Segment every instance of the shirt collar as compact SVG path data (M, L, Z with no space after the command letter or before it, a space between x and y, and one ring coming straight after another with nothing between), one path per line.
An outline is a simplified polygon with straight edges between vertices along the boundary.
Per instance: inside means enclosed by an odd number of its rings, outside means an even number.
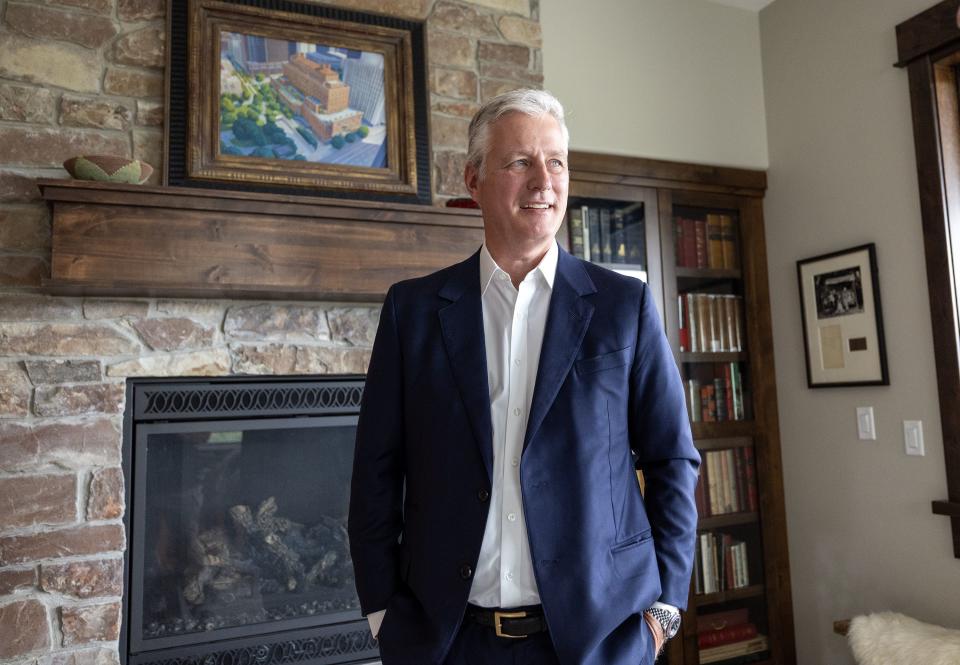
M480 249L480 275L481 295L485 292L498 272L506 274L496 263L490 254L485 242ZM545 255L534 269L540 272L549 288L552 289L555 279L559 253L557 243L554 239Z

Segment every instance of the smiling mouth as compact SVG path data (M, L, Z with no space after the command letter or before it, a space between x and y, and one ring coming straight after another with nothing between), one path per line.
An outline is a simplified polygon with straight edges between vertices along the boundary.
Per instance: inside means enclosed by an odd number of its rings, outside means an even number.
M553 205L548 203L532 203L521 205L521 209L540 210L545 210L549 209L553 207Z

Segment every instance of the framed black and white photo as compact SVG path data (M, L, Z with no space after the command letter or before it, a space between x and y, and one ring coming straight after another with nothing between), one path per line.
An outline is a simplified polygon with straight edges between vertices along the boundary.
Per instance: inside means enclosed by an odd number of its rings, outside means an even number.
M883 331L875 244L864 245L798 261L797 265L802 315L808 386L812 388L839 386L888 385L889 381Z

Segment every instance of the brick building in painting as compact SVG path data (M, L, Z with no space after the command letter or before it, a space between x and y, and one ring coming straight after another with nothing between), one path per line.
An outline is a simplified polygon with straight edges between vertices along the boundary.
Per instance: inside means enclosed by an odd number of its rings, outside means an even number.
M301 52L290 58L283 68L283 72L289 82L305 95L301 113L318 136L325 141L330 141L335 135L351 133L360 127L363 113L349 108L350 87L341 81L338 73L328 64L323 64L312 61Z

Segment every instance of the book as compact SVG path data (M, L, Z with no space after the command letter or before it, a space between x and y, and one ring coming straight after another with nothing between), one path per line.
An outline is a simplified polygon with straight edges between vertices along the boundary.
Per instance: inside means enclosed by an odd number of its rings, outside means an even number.
M712 351L712 329L710 299L708 294L700 293L696 293L696 314L698 321L699 347L698 351L705 352Z
M733 396L733 420L745 420L745 411L744 396L741 373L739 363L734 362L729 364L731 375L731 385Z
M707 263L706 267L713 269L724 268L723 257L723 242L721 216L716 214L708 214L706 217L706 225L707 245L706 249Z
M758 635L758 631L756 625L752 623L745 623L724 628L717 630L706 631L697 634L698 646L701 650L707 648L724 645L751 639Z
M574 208L568 212L571 253L575 256L582 259L587 258L584 247L584 230L582 214L582 210Z
M745 481L747 500L747 509L752 512L759 511L757 486L756 481L756 468L754 458L754 451L752 447L743 448L744 453L745 471Z
M697 234L695 221L687 218L682 218L682 222L684 229L683 234L684 248L683 246L684 261L683 265L686 267L697 267Z
M674 221L674 237L676 266L680 267L686 267L684 244L684 223L682 218L677 217Z
M679 342L679 352L688 352L691 350L690 345L690 332L685 294L678 294L678 314L679 328L678 332Z
M627 262L633 264L642 266L646 266L646 248L645 225L641 210L639 213L632 213L624 218L625 232L624 231L627 255Z
M697 311L697 301L695 293L687 293L683 294L686 301L686 309L687 321L689 328L690 351L697 352L701 350L699 337L700 333L699 318Z
M745 624L749 622L749 612L747 608L738 608L736 609L719 611L701 614L697 614L697 621L696 628L698 634L712 630L718 630L734 626Z
M767 636L762 635L758 635L748 640L739 641L729 644L700 650L699 655L699 662L703 665L720 661L762 652L769 649Z
M720 310L722 335L724 340L724 351L739 351L736 344L735 311L735 306L733 302L736 296L728 294L721 296Z
M707 471L707 490L706 495L709 502L709 511L710 515L717 515L722 513L720 497L717 481L719 477L719 469L715 451L708 451L705 456Z
M700 390L701 396L701 413L703 422L716 422L716 399L713 384L701 386Z
M708 533L704 533L699 536L700 543L699 548L702 570L703 593L707 594L717 592L712 554L712 536Z
M734 406L733 388L731 378L731 362L723 366L724 381L726 401L726 409L729 419L736 420L736 414Z
M613 262L612 254L613 254L611 234L611 221L610 210L606 208L602 208L598 210L599 237L600 239L600 259L602 262L609 263Z
M747 511L746 482L746 474L743 448L738 448L734 450L734 461L735 471L734 475L736 486L735 484L736 506L738 512Z
M587 253L587 260L596 262L602 260L600 252L599 237L599 220L597 208L585 205L581 207L585 232L585 250Z
M706 481L705 474L705 469L701 466L700 472L695 490L695 502L699 518L700 517L706 517L710 515L705 492Z
M627 248L625 238L625 230L623 212L618 209L612 212L610 223L611 227L611 261L614 263L627 263Z
M686 393L688 414L691 422L700 422L702 419L702 404L700 392L700 384L696 379L691 379L686 381Z
M739 263L736 227L734 221L730 215L720 215L722 246L722 264L724 268L735 269L739 267Z
M717 421L720 422L729 420L730 418L728 414L727 407L726 387L722 378L714 378L713 382L715 395L717 406Z
M705 220L694 220L695 253L695 260L691 267L703 268L708 267L707 258L707 229Z

